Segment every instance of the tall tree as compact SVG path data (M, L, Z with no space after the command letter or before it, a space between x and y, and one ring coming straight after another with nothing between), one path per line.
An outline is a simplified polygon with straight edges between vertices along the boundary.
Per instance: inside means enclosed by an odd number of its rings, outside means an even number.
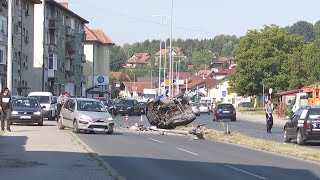
M311 42L315 40L316 36L316 34L314 30L313 24L310 23L305 21L298 21L298 22L293 25L294 26L288 27L288 30L289 34L297 34L303 36L306 41Z
M118 70L122 69L124 63L126 62L127 58L123 50L122 50L120 46L115 46L110 48L110 70L113 71L120 71Z
M293 35L289 35L286 30L275 26L266 26L265 29L250 31L240 40L240 44L236 48L234 52L235 61L238 65L236 73L232 74L229 79L230 83L230 91L238 93L239 95L250 96L262 94L262 87L264 84L266 88L272 88L276 91L287 89L288 85L286 74L283 74L282 69L286 61L296 48L302 46L304 42L301 36Z

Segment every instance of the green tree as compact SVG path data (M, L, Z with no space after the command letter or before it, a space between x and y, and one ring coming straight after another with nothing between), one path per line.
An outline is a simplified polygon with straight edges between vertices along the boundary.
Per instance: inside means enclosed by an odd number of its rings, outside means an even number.
M317 21L314 25L314 27L315 37L318 38L320 37L320 21Z
M201 65L209 65L211 61L212 62L214 58L212 53L211 53L207 51L203 50L201 51L197 51L193 53L192 54L191 58L191 62L195 70L197 71L201 69Z
M305 21L298 21L298 22L293 25L294 26L288 27L288 30L289 34L297 34L303 36L306 41L311 42L315 40L316 36L316 34L314 30L313 24L310 23Z
M260 95L262 92L263 83L266 88L273 88L275 92L282 90L286 90L288 87L288 75L281 70L286 66L285 62L294 51L297 48L302 46L304 42L301 36L293 35L289 35L285 29L274 26L267 26L263 29L259 30L250 31L240 40L240 44L235 47L234 53L235 61L238 65L236 73L232 74L229 79L230 85L229 91L238 93L240 95L247 96Z
M110 48L110 70L112 71L116 71L116 72L120 70L123 66L127 59L125 54L123 50L122 50L120 46L115 46Z

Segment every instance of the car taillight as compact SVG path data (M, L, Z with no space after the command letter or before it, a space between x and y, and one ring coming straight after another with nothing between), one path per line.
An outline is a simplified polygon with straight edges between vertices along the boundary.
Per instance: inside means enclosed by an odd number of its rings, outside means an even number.
M304 128L307 129L311 129L311 123L307 121L305 121L303 125Z
M236 115L236 110L233 110L232 114L235 115Z
M219 110L216 110L216 114L219 114L220 113Z

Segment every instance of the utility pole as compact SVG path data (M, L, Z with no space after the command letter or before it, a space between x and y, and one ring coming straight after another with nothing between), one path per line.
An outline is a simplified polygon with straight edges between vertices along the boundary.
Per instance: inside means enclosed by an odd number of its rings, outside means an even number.
M165 39L165 60L163 70L163 75L164 87L166 87L165 83L166 77L166 73L167 59L167 52L166 54L167 49L167 45L166 40L168 39Z
M8 0L8 42L7 59L7 86L11 92L13 92L12 79L12 0Z
M172 65L173 66L172 49L172 29L173 13L173 0L171 0L171 18L170 33L170 65L169 65L170 67L169 68L171 73L170 74L170 79L171 83L170 81L169 91L170 97L173 97L172 86L173 81L171 81L173 76L172 69L173 69Z

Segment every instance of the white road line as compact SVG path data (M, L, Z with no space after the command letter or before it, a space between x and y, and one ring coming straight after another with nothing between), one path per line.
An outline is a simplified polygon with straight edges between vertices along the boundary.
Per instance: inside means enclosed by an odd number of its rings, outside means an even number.
M199 154L186 150L181 148L177 148L177 149L188 153L193 155L200 156Z
M226 165L224 166L232 169L243 173L249 175L253 176L257 178L266 180L268 178L263 177L253 173L240 169L229 165Z
M163 142L152 138L148 138L148 139L159 143L163 143Z

